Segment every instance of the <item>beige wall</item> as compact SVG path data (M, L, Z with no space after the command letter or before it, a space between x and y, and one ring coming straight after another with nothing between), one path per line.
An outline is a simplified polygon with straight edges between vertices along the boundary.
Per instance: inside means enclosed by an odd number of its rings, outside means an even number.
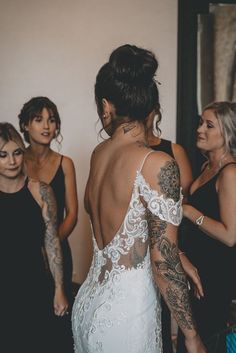
M159 68L157 78L161 83L160 90L160 95L163 112L162 130L165 137L175 140L177 48L177 0L33 0L0 0L0 41L1 45L0 66L1 70L0 79L0 99L1 121L9 121L17 126L17 116L24 102L36 95L45 95L52 99L57 105L62 118L62 133L64 137L61 152L72 157L76 167L80 207L79 222L70 239L73 251L74 271L74 280L82 282L86 274L90 261L91 246L89 235L89 223L83 208L83 194L88 173L90 153L98 142L97 132L101 126L95 124L97 119L93 90L96 73L102 64L107 60L110 53L117 46L126 43L132 43L153 50L159 59Z

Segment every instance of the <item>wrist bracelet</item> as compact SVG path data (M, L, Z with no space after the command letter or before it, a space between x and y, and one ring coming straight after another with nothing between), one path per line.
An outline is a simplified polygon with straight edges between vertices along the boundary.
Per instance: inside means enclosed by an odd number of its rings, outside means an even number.
M198 217L195 221L195 223L199 226L201 226L204 220L204 217L206 216L202 215Z
M185 254L185 252L181 251L180 252L179 250L178 255Z

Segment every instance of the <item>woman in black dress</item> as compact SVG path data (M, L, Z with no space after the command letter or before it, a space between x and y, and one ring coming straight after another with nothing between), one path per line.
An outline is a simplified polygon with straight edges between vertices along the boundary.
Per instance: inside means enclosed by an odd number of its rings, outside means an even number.
M236 219L235 215L236 209L236 103L228 102L215 102L204 108L197 132L197 146L209 159L204 163L201 173L191 186L188 204L183 206L184 215L189 223L189 229L184 238L184 250L189 258L198 269L203 284L204 296L199 302L193 295L192 304L195 318L201 335L212 351L222 353L226 351L225 344L224 330L226 329L232 295L235 273L235 250L234 246L236 242ZM179 339L178 353L182 353L186 350Z
M1 319L4 324L1 342L1 350L8 353L21 352L27 353L36 352L56 353L53 348L52 329L52 318L54 313L58 316L63 316L67 313L68 303L64 294L61 247L57 235L56 212L56 203L51 188L44 183L28 178L24 172L24 156L25 148L21 137L12 125L7 123L0 123L0 213L1 235L1 258L5 261L4 272L2 266L1 289L3 303ZM45 250L55 285L55 290L52 297L51 285L45 272L42 246Z
M29 145L26 150L25 157L25 161L27 173L30 177L38 179L45 182L51 186L54 192L57 204L58 234L61 241L63 260L63 272L65 287L65 292L70 304L69 309L69 313L71 313L71 308L74 300L72 290L72 256L68 238L72 232L77 222L78 207L75 170L73 162L70 158L54 151L51 147L52 141L60 135L61 121L56 105L48 98L39 96L31 99L24 104L19 115L19 120L20 128L25 140ZM73 344L70 315L65 316L67 317L59 318L55 317L55 335L57 338L55 342L55 351L58 353L73 353Z

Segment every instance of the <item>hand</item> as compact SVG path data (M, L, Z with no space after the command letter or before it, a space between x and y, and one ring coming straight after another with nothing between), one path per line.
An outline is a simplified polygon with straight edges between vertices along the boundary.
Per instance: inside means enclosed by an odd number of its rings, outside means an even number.
M180 258L183 268L187 275L193 283L194 285L194 295L199 299L204 296L203 288L202 286L200 277L199 277L197 268L192 264L184 253L180 253Z
M196 336L189 338L185 338L185 342L186 348L188 353L207 353L207 351L199 335L197 334Z
M68 314L68 307L69 305L66 297L65 296L64 291L61 289L57 289L56 287L55 291L54 302L54 311L55 315L59 316L63 316Z

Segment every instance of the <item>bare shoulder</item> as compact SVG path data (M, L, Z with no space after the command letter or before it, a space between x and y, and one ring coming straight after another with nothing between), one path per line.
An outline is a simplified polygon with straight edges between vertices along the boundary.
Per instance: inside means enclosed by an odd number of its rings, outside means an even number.
M152 151L154 152L150 153L147 159L145 164L147 168L158 170L159 169L168 163L175 162L175 160L168 154L164 152L160 151Z
M232 163L225 166L220 173L219 178L219 180L226 183L231 181L234 182L236 181L236 163Z
M178 179L179 177L179 168L177 162L168 154L164 152L159 151L155 151L151 153L150 153L148 157L146 159L145 163L143 167L143 173L149 177L155 177L162 175L164 178L164 175L169 176L175 176L175 174Z
M183 159L184 159L188 158L187 153L183 146L179 145L181 144L173 143L172 141L172 148L174 156L176 160Z
M177 163L172 157L167 154L163 152L155 152L151 153L147 161L144 166L143 171L144 176L152 188L156 189L164 195L165 197L173 199L175 201L179 201L180 197L180 177L179 168Z
M65 173L70 171L73 170L74 170L74 163L72 159L70 157L66 156L63 155L62 164L63 171L65 172Z

